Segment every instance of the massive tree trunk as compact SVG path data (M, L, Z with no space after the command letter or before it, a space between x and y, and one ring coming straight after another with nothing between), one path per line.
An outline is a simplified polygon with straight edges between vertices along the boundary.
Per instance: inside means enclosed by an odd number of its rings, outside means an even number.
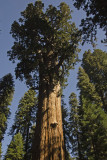
M58 82L57 84L49 83L42 77L42 83L40 83L39 96L39 103L37 117L37 123L36 127L35 138L33 146L33 155L32 160L64 160L64 141L63 136L62 121L61 102L61 97L59 93L60 91L60 85Z

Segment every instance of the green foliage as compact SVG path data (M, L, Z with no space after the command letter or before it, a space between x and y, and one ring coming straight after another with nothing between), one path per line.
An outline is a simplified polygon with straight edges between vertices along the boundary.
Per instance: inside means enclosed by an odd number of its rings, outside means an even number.
M84 92L80 92L80 105L78 105L78 102L76 98L76 96L73 92L70 96L70 101L69 101L71 108L69 124L69 133L71 137L70 142L72 145L72 153L75 157L75 159L83 160L87 159L92 160L99 160L103 159L106 160L107 154L106 147L107 149L107 115L102 108L100 104L100 103L97 102L97 100L90 99L90 96L86 96L88 95L88 92L84 94Z
M32 137L34 133L32 131L32 126L35 122L36 124L36 118L37 104L37 100L36 93L33 89L29 89L24 95L21 99L18 106L18 109L15 116L15 121L11 129L10 134L15 134L19 132L21 133L24 141L24 146L25 154L24 158L25 160L29 160L31 157L32 138Z
M20 132L16 134L13 138L10 144L9 144L5 158L5 160L23 160L24 154L24 144L22 136L20 133Z
M0 142L2 141L5 131L7 127L7 120L9 117L10 113L10 109L7 107L12 104L11 103L13 97L14 89L14 85L13 78L11 74L8 74L6 75L2 78L0 80Z
M79 101L79 105L75 93L71 93L70 97L69 98L70 109L69 126L68 130L70 143L72 144L72 153L75 158L73 159L82 160L99 160L103 159L106 160L107 154L107 119L106 105L107 103L106 99L107 85L107 56L106 52L104 52L100 50L94 50L93 54L89 51L88 51L84 53L82 63L82 67L79 68L78 77L78 82L77 86L80 91Z
M13 37L15 40L14 44L12 48L8 53L8 57L9 56L11 61L15 62L17 60L19 61L15 70L16 76L16 77L21 79L25 78L27 84L35 86L38 81L40 82L41 78L38 76L42 75L42 80L49 82L50 82L54 79L59 80L62 84L64 80L65 79L63 78L69 74L69 69L71 69L78 59L77 57L78 49L78 43L80 39L78 30L73 22L72 24L71 21L71 12L69 7L66 3L62 2L58 7L55 7L51 5L50 4L44 13L44 4L40 1L36 1L34 5L32 3L28 5L26 9L21 13L21 17L18 22L15 21L12 25L11 29L11 33Z
M78 81L78 86L80 90L80 96L83 95L88 99L92 100L92 101L97 103L98 104L102 105L101 101L101 97L99 95L96 91L95 85L92 83L91 82L88 75L83 68L80 67L79 70L78 75L79 83Z
M107 114L103 111L101 106L94 100L95 101L90 100L90 98L85 94L82 95L82 91L80 94L81 94L80 99L81 105L78 105L78 102L75 94L73 92L70 96L70 98L69 103L71 108L69 122L68 124L69 128L69 143L73 144L72 145L72 154L75 158L73 159L83 160L87 159L92 160L99 160L103 159L106 160L107 154L106 147L107 149Z
M97 93L101 98L101 99L103 106L104 109L107 113L107 103L106 99L107 99L106 95L107 91L107 52L104 52L101 50L96 49L92 54L90 51L84 53L83 57L82 66L87 74L88 74L90 81L95 87L95 89Z
M32 125L35 121L36 112L37 108L37 102L36 93L33 89L29 89L24 95L19 102L18 108L16 112L15 119L15 123L13 125L13 132L18 132L19 130L22 134L23 136L24 134L24 129L22 128L27 127L25 126L29 124L31 127Z
M13 86L14 88L14 85L13 78L11 74L8 74L6 75L2 78L0 80L0 105L7 106L9 106L11 103L13 95L14 90Z
M77 141L80 145L79 149L80 153L79 159L82 160L88 159L91 160L99 160L103 159L106 160L107 154L106 147L107 149L107 123L106 102L106 93L107 89L106 87L107 81L106 77L107 73L107 65L106 61L107 57L106 53L100 50L96 50L92 53L89 51L84 53L83 57L82 66L84 68L79 68L78 77L78 87L80 91L80 103L78 115L79 115L79 142L77 139Z
M84 8L83 9L86 13L86 18L84 19L82 19L81 24L82 30L81 28L83 35L83 39L84 43L86 41L90 41L91 39L92 43L96 38L97 28L98 26L105 31L105 36L107 33L106 23L107 17L107 4L105 0L87 0L89 1L85 0L74 0L74 6L78 9ZM107 39L105 39L105 43L107 40Z
M80 143L82 147L81 146L81 151L83 158L83 159L96 160L102 160L100 159L106 160L107 154L107 149L106 151L107 145L107 114L102 110L101 106L96 105L98 104L93 104L93 102L89 100L88 102L83 96L82 98L82 105L83 103L81 110L81 119L80 117L81 126L80 131L81 129L81 136Z

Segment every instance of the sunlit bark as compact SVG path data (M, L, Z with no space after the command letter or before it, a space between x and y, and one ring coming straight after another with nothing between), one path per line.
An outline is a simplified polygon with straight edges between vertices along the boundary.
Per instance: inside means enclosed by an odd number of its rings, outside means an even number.
M37 123L35 137L35 141L33 147L33 160L64 160L64 142L63 135L62 122L61 103L61 97L59 93L60 91L60 84L58 83L53 86L52 84L48 84L44 82L42 84L41 82L39 93L39 107L37 117Z

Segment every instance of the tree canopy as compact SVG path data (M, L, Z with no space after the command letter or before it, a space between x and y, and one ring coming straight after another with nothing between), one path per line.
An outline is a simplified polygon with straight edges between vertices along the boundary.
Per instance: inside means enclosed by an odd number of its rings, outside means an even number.
M54 79L63 80L66 75L68 74L68 70L73 67L77 60L78 47L78 43L80 39L78 30L75 25L75 24L71 22L71 12L69 7L66 3L62 3L57 7L55 7L51 5L47 8L45 12L44 11L44 4L40 1L36 1L34 5L32 3L27 6L25 10L21 13L21 17L18 22L15 21L12 25L11 29L11 33L13 37L15 40L14 44L12 48L8 53L9 59L14 62L18 60L17 66L15 70L16 76L16 77L21 79L25 78L27 83L31 85L31 84L36 85L33 83L38 83L38 77L40 81L40 79L39 75L42 71L42 75L44 75L44 80L48 80L45 78L50 76L50 79L53 79L53 77L55 77Z
M96 49L92 54L91 51L88 51L84 53L83 57L82 66L84 70L84 72L88 75L90 83L92 84L95 89L96 90L94 94L93 93L94 98L96 94L99 96L103 105L104 110L107 112L107 100L106 102L107 96L106 94L107 90L107 52L103 52L102 50ZM85 78L84 81L85 83ZM85 92L85 89L84 90ZM91 94L92 96L92 93Z
M77 9L79 9L83 8L83 9L86 13L86 18L81 20L81 24L82 30L81 28L83 35L83 41L88 41L92 40L91 41L95 40L97 31L98 26L99 27L105 31L105 35L107 36L107 21L106 23L107 19L107 2L104 0L87 0L89 1L85 0L72 0L75 2L74 5ZM107 41L107 37L106 36L105 42Z

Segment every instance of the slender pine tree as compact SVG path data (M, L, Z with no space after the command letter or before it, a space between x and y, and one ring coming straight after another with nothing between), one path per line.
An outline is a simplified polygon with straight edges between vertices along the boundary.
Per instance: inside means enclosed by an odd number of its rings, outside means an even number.
M72 155L75 156L76 159L81 159L81 154L80 149L81 151L80 138L80 120L79 109L80 105L79 107L79 101L78 103L77 97L75 93L71 93L70 97L69 98L70 112L69 123L69 127L70 141L72 145Z
M35 124L36 126L36 118L37 106L38 100L36 96L36 92L32 89L29 89L24 95L21 99L19 103L18 108L15 115L15 120L13 125L10 131L10 134L14 135L18 133L19 132L21 133L24 141L24 149L25 153L23 159L24 160L29 160L31 159L32 151L31 152L32 148L33 134L34 134L32 128Z

